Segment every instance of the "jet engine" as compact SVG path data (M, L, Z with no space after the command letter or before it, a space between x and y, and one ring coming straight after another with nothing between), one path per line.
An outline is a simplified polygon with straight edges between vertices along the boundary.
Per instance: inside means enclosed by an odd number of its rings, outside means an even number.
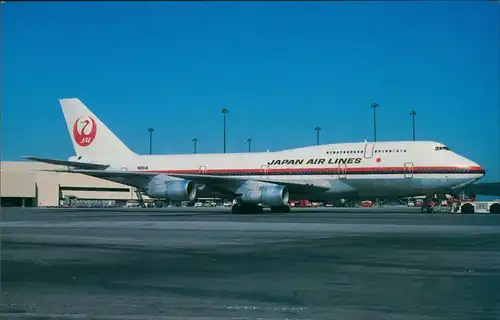
M152 198L165 198L170 200L185 201L191 201L195 199L197 190L195 183L191 181L185 180L171 180L169 181L165 181L162 183L153 184L149 186L147 191L147 195Z
M241 199L244 203L255 204L261 204L267 206L274 207L278 207L288 205L289 197L289 193L287 187L281 186L266 186L259 189L248 191L243 194Z

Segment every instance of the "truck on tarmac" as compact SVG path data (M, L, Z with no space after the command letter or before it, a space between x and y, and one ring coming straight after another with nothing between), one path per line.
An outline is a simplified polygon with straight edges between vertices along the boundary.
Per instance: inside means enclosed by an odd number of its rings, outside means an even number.
M422 206L422 212L429 213L446 212L453 213L472 214L476 213L481 214L485 213L500 214L500 199L495 200L485 201L465 200L467 201L455 201L448 205L445 206L440 203L430 201L427 206Z

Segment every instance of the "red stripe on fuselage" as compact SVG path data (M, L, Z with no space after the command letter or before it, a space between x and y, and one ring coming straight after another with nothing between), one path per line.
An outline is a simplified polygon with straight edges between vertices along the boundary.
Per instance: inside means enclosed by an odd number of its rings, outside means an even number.
M260 175L265 172L268 173L288 173L313 172L330 172L339 169L339 166L331 166L333 167L309 168L269 168L225 169L202 169L168 170L151 170L137 171L140 172L182 174L213 174L222 173L226 174L231 173L255 173ZM425 173L429 171L454 171L454 170L466 173L483 173L485 172L483 168L479 166L471 166L467 167L455 166L416 166L412 167L396 166L386 167L382 166L378 167L340 167L343 172L360 172L377 174L377 172L392 171L400 171L405 170L408 172L418 173L420 172Z

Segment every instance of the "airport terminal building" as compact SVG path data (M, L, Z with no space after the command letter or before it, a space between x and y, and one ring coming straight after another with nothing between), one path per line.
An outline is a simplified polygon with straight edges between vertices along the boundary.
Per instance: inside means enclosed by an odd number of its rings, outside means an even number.
M1 206L17 206L34 207L57 206L63 205L67 199L73 199L93 201L94 200L109 200L124 204L130 200L137 200L136 190L132 187L100 179L79 174L38 171L49 169L63 169L67 167L46 164L37 162L11 161L2 161L0 163L1 173L0 177L1 183L0 188Z

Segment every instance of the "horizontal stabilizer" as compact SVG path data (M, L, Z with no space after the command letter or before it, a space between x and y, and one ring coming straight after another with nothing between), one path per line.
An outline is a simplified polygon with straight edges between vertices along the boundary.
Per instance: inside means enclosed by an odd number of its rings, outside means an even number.
M27 157L22 157L25 159L40 162L56 165L68 166L77 168L82 169L86 169L103 170L109 167L109 165L103 164L88 163L71 161L45 158L35 157L25 156Z

